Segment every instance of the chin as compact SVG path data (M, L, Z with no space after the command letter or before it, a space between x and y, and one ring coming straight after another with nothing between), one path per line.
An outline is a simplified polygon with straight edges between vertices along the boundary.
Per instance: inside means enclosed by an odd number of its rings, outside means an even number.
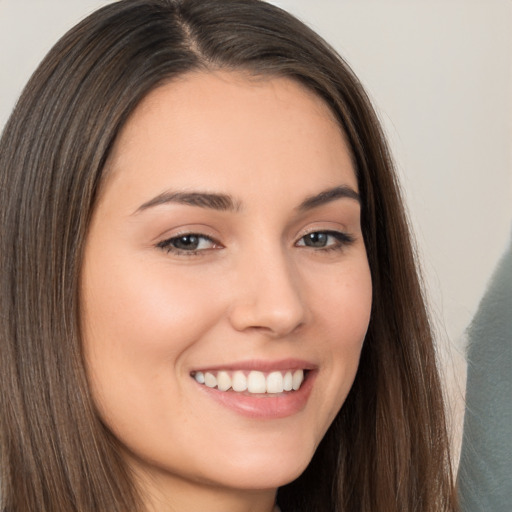
M311 460L314 452L299 450L295 447L293 453L284 453L277 449L265 454L260 452L251 457L240 460L240 455L230 462L226 460L226 465L216 474L216 484L225 486L251 490L266 489L275 489L291 482L302 474Z

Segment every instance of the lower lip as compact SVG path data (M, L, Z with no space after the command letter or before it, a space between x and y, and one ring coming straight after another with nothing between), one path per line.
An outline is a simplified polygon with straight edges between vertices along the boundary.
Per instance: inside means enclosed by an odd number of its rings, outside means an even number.
M210 388L202 384L196 383L200 390L208 396L222 405L246 417L262 419L277 419L291 416L301 411L305 407L311 392L316 375L316 371L308 371L307 376L303 382L299 390L295 391L285 392L281 394L256 394L252 395L231 391L220 391L215 388Z

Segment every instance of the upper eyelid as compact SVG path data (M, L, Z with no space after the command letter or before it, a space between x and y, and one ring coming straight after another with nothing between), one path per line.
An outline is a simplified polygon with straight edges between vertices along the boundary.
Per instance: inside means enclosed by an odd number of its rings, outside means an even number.
M185 229L169 236L164 236L162 240L158 241L156 245L178 238L185 236L196 236L207 239L218 244L221 244L217 237L198 230L189 230ZM339 234L352 237L347 230L343 229L327 228L315 227L298 233L294 237L297 241L310 234L315 233Z
M349 231L349 230L338 228L322 228L315 227L304 231L297 235L297 241L303 238L308 235L315 233L324 233L333 235L339 235L348 237L353 238Z
M211 233L212 229L203 227L190 227L192 228L187 227L179 228L168 229L164 232L157 236L154 240L154 244L157 245L160 243L185 236L189 236L194 235L202 237L207 238L219 244L219 237L218 233L215 234Z
M197 232L191 231L180 233L169 237L165 237L162 241L157 242L156 247L163 249L167 249L172 246L172 241L186 236L196 236L199 238L206 239L214 245L219 247L219 248L223 247L221 243L216 240L215 238L208 235ZM195 251L200 252L204 251L205 249L185 251L191 253ZM184 251L186 250L175 248L176 251Z
M164 250L187 253L191 254L203 252L213 249L220 249L224 247L224 245L214 238L208 235L202 233L191 231L185 231L166 238L156 244L157 247ZM299 236L292 245L302 247L302 245L298 245L305 237L314 233L323 233L336 239L336 242L341 245L347 244L354 241L354 237L350 234L341 230L327 229L311 229ZM210 247L202 249L181 249L173 246L172 241L186 236L195 236L204 239L211 243L215 247ZM329 247L337 244L330 244Z
M309 228L299 233L298 238L300 238L309 234L314 233L339 233L341 234L346 233L346 230L340 228L326 227L318 227L314 226L316 227Z
M336 238L339 242L344 243L349 243L355 241L355 237L353 235L346 231L330 229L314 229L303 234L299 237L295 243L297 243L302 240L307 236L311 234L318 233L323 233ZM339 240L344 239L346 240Z
M181 228L177 228L176 232L172 233L172 230L167 230L167 233L158 238L154 243L154 246L160 248L168 248L171 244L172 240L185 236L190 236L194 235L205 239L211 242L218 248L222 248L226 246L217 230L215 234L209 234L212 229L205 226L192 226L188 227L184 226ZM348 243L355 239L350 230L336 222L337 226L322 226L320 221L319 225L306 227L306 228L298 231L292 239L294 246L305 237L313 233L326 233L334 236L338 235L346 238L345 242ZM199 249L198 252L204 251L208 249ZM338 240L343 244L344 240ZM331 222L326 223L331 225Z

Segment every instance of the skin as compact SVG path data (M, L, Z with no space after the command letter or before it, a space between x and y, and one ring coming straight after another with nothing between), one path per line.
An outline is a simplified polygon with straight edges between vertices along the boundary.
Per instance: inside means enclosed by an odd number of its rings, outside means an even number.
M329 108L316 95L288 78L253 78L241 73L220 71L189 74L150 93L127 122L113 149L88 236L82 272L82 323L85 355L93 396L100 416L120 442L124 454L146 494L149 511L268 512L272 510L276 489L297 477L304 470L327 429L341 407L355 377L371 309L371 281L360 223L360 203L352 197L338 197L304 210L297 209L307 198L341 185L357 192L357 182L345 139ZM298 412L282 418L255 418L240 413L212 399L190 375L198 369L236 364L241 361L273 362L296 357L314 367L314 380L308 400ZM231 195L235 208L220 210L170 201L148 206L148 202L168 191L196 191ZM190 232L207 236L195 252L162 247L162 242ZM324 236L325 247L306 245L305 234L329 231L349 234L351 242L340 242L334 235Z

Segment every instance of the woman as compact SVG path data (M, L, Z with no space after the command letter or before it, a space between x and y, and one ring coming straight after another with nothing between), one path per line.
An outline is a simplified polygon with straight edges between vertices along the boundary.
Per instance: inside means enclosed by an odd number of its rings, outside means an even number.
M3 511L249 510L269 512L276 502L282 511L455 510L442 399L430 331L400 196L382 133L366 95L347 65L313 32L280 9L256 0L122 0L97 11L61 38L32 77L6 127L1 142L1 238L2 384L1 415Z

